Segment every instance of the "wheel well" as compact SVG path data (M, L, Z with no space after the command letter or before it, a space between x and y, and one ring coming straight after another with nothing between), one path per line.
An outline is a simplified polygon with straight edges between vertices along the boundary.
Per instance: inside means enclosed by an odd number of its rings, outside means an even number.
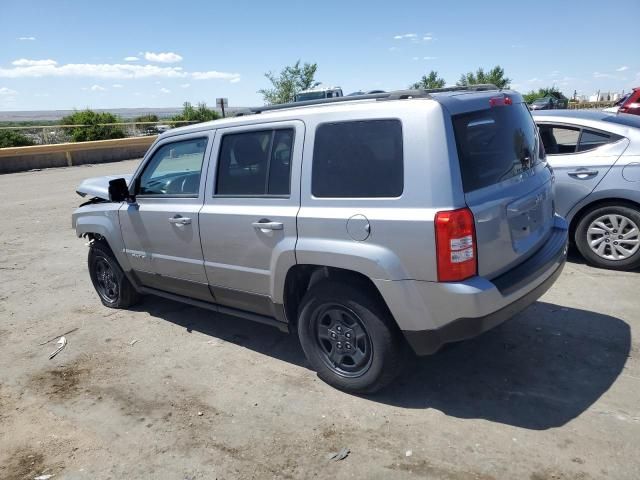
M572 243L575 237L575 233L578 224L585 214L594 209L609 205L612 206L625 206L633 208L640 211L640 204L630 200L621 198L606 198L588 204L582 207L572 218L569 228L569 238Z
M298 311L300 303L306 292L314 285L320 281L328 278L335 281L358 285L358 287L368 291L377 296L382 305L386 307L386 303L375 285L370 278L358 272L340 268L317 265L296 265L289 270L285 279L284 296L284 305L286 316L291 327L295 329L298 319Z

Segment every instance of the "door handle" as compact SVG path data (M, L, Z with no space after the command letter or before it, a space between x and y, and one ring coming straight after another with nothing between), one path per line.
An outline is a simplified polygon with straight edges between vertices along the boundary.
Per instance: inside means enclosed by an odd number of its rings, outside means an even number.
M169 218L169 223L177 225L186 225L191 224L191 218L179 216L180 215L176 215L176 216Z
M260 221L258 222L253 222L252 225L255 229L266 230L283 230L283 223L279 222L264 221Z
M568 172L568 175L574 178L581 179L587 179L596 176L599 172L596 170L592 170L584 168L581 168L576 170Z

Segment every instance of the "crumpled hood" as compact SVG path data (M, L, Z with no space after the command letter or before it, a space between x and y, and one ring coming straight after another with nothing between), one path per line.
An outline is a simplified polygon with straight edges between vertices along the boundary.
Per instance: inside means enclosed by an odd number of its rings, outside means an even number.
M80 185L76 188L76 192L81 196L84 197L88 195L92 197L97 197L102 199L109 200L108 190L110 181L119 178L124 178L128 186L132 177L132 174L125 174L123 175L111 175L86 179L80 183Z

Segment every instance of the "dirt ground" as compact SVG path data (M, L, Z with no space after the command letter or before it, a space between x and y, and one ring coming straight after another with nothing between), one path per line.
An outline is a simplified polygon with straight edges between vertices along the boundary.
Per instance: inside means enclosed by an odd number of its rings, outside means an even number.
M54 479L196 479L335 478L534 479L640 479L640 358L637 347L640 330L640 274L591 269L574 257L555 286L535 305L502 326L474 340L452 346L435 356L416 360L397 382L381 394L366 398L344 394L320 382L307 365L296 338L269 327L149 296L131 312L103 308L92 288L86 268L86 247L70 228L70 213L81 201L73 189L84 177L133 172L135 161L0 175L0 202L5 212L0 237L0 478L6 480L32 479L40 474L55 474ZM68 331L66 349L49 361L58 336ZM339 462L326 458L343 447L350 449L349 457Z

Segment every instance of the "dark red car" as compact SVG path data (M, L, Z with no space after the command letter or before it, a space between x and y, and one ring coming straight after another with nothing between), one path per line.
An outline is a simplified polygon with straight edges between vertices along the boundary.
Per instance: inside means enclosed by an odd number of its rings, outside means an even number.
M637 87L632 90L632 92L621 99L615 104L615 107L618 107L617 112L620 113L626 113L631 114L640 115L640 87Z

